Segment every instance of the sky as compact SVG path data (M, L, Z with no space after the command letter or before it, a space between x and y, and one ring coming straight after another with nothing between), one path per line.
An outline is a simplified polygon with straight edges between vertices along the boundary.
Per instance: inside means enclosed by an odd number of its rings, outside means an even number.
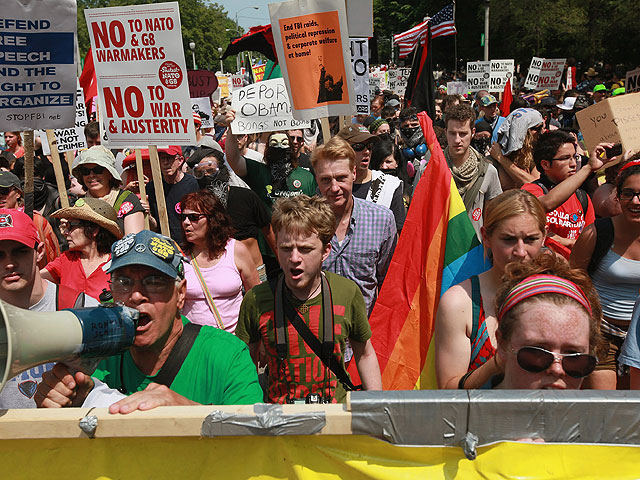
M246 32L250 27L258 25L270 24L268 8L268 3L274 3L267 0L216 0L211 3L218 3L227 11L229 18L235 21L236 15L238 13L238 23ZM260 7L256 10L250 7L254 6Z

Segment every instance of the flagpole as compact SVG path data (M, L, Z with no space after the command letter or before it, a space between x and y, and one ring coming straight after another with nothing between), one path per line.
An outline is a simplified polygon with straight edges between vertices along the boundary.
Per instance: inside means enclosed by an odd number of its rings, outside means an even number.
M454 57L455 55L454 62L454 77L458 76L457 75L457 34L455 34L454 37ZM455 18L456 4L455 0L453 2L453 15L454 25L455 23Z

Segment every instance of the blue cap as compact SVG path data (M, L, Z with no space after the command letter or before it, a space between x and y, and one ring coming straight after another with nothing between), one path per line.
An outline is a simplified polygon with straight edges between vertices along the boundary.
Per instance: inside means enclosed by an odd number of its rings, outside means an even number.
M174 279L179 277L184 279L184 268L182 263L185 258L175 242L170 238L148 230L144 230L136 234L128 234L113 244L111 250L111 260L106 271L108 273L129 265L144 265L153 268Z

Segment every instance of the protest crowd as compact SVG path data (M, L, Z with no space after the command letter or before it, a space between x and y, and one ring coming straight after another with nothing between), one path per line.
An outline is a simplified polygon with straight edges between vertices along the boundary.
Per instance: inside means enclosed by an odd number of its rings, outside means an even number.
M139 178L134 149L104 147L94 106L84 130L87 148L76 150L71 163L61 162L69 206L63 206L46 135L35 134L32 215L25 213L25 147L21 132L5 132L0 162L0 300L20 308L43 312L118 302L140 311L134 344L125 353L102 360L93 374L76 371L62 363L40 365L9 380L0 395L0 408L109 406L111 413L127 413L166 405L284 403L341 403L352 389L382 390L384 386L371 322L392 265L411 241L414 210L438 207L435 197L417 200L425 192L449 191L449 184L437 185L436 161L445 165L471 237L484 253L486 268L443 291L434 320L435 375L440 389L640 389L640 151L622 150L620 142L597 142L588 149L579 113L605 101L634 95L625 91L624 70L597 63L579 70L566 65L558 89L533 89L525 84L526 73L511 71L505 89L448 93L447 84L467 82L468 72L442 72L434 77L430 104L415 102L402 91L376 88L367 105L369 113L314 120L301 128L233 134L238 111L225 97L211 104L212 126L204 127L199 113L181 115L194 125L197 144L157 146L164 204L158 204L152 173L152 148L140 152L145 177ZM318 103L341 97L344 79L326 77L323 65ZM161 234L164 211L168 220L168 236ZM392 66L371 67L371 73L392 70Z

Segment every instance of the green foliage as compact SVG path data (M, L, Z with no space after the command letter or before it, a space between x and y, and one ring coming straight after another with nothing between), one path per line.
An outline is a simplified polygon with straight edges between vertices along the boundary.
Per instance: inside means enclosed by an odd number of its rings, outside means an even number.
M207 3L203 0L179 0L183 45L187 68L192 69L192 55L188 45L192 40L196 45L195 53L198 69L205 69L216 70L220 68L218 47L226 49L230 39L236 37L236 26L234 21L229 17L223 7L215 3ZM164 0L78 0L78 37L80 53L83 57L91 45L84 15L84 9L128 5L155 3L163 3ZM235 56L224 60L225 71L235 71L236 64Z

